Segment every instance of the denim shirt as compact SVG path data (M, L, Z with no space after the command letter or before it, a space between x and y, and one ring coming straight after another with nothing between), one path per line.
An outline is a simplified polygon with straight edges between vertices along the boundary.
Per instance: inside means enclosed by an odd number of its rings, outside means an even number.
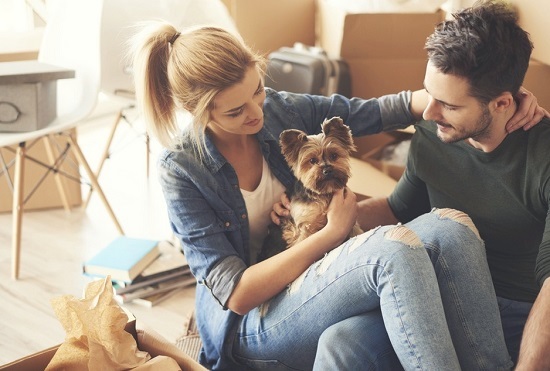
M193 152L191 143L183 142L181 150L177 151L164 150L159 159L159 175L167 206L171 227L180 240L191 269L198 282L196 293L196 319L203 346L200 356L200 363L211 369L231 369L230 346L226 350L224 346L232 343L232 328L239 316L226 308L227 301L243 272L249 265L249 230L248 215L236 173L233 168L215 147L210 138L206 136L207 153L202 160ZM295 179L280 150L278 139L283 130L293 128L312 134L321 132L321 124L325 118L340 116L356 137L406 127L413 121L409 108L411 93L405 92L376 99L364 100L356 98L349 99L339 95L328 97L278 92L266 87L266 97L263 108L264 114L264 126L256 135L265 158L272 172L287 189L293 186Z

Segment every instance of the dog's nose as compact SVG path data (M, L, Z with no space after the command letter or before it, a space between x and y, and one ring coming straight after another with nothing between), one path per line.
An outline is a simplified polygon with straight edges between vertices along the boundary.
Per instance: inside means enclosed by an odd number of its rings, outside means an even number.
M324 167L322 171L323 175L330 175L332 172L332 167L328 166Z

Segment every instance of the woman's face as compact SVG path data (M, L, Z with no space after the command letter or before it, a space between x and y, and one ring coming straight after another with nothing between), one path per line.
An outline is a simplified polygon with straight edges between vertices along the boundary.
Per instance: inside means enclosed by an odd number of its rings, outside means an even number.
M256 134L263 126L263 105L265 98L265 91L261 75L255 67L249 67L242 82L236 84L220 92L214 100L214 108L211 112L211 119L208 126L214 133L218 135L235 134L239 135L246 134Z

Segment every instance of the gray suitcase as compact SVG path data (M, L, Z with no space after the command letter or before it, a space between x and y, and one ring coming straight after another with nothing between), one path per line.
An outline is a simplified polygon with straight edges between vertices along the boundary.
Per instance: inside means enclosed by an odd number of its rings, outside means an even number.
M351 97L351 79L348 65L342 60L328 57L325 51L320 48L307 46L297 42L293 47L283 47L269 54L265 85L279 91L286 91L298 93L304 93L329 96L335 93L341 94L347 97Z

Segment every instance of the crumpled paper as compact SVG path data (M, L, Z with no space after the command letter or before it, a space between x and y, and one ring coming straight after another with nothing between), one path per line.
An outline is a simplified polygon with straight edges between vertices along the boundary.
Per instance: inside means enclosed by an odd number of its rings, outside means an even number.
M85 290L84 298L78 299L71 295L65 295L52 299L51 303L55 313L66 332L66 338L57 351L46 369L47 371L54 370L123 370L135 368L145 364L151 357L147 352L141 351L137 348L137 343L131 334L125 331L125 327L128 321L128 316L114 298L112 285L110 277L89 283Z

